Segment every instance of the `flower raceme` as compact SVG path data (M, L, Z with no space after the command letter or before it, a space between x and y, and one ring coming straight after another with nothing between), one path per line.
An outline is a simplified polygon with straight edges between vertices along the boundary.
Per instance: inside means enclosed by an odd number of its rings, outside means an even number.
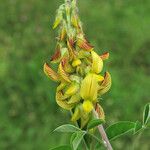
M100 56L96 53L94 48L86 39L82 29L82 25L77 12L76 1L74 0L70 3L66 2L58 8L54 24L53 29L60 28L57 40L56 50L55 54L51 58L50 62L54 64L58 64L58 67L56 71L53 70L48 63L44 63L44 71L47 76L52 80L58 82L58 85L56 91L56 101L59 106L67 110L71 110L73 112L71 120L74 122L79 121L81 128L85 127L87 123L91 118L91 113L93 109L97 109L99 113L100 118L104 119L104 112L102 108L99 104L98 97L100 97L104 94L110 89L111 85L111 76L107 71L104 76L102 75L103 65L103 61L109 58L109 53L105 53Z

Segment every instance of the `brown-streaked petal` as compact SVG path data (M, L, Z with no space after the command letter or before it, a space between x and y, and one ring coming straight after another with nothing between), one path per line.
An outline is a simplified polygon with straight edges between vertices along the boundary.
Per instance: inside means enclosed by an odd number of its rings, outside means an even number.
M93 50L94 47L84 38L83 39L79 38L77 41L77 43L78 47L79 47L84 50L89 51L89 52Z
M98 94L101 95L106 94L104 93L108 92L111 87L111 83L112 85L111 80L111 74L110 76L109 72L106 72L104 77L104 81L102 83L99 88Z
M54 72L46 62L44 65L44 66L43 70L44 68L44 73L51 79L55 81L59 81L59 76L55 71Z
M101 55L100 56L102 60L105 60L109 58L109 52L107 52Z
M67 82L71 82L71 81L68 74L66 73L63 66L63 62L62 61L59 65L58 72L61 78Z
M96 106L96 111L98 114L99 119L105 120L105 114L103 109L100 104L97 103Z
M61 53L60 48L57 48L57 49L54 54L51 58L51 60L49 60L53 63L56 63L60 61L61 57Z
M68 51L69 53L69 58L70 60L74 59L75 55L74 49L73 46L73 41L71 40L67 40Z

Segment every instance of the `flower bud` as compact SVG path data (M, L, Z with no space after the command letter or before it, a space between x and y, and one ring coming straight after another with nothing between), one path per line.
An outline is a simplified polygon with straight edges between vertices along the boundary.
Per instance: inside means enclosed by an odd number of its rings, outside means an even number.
M81 117L80 112L80 108L78 106L76 107L71 119L72 122L75 122Z
M92 57L92 67L91 71L98 74L99 73L102 71L103 67L103 61L102 60L96 52L92 51L91 53Z

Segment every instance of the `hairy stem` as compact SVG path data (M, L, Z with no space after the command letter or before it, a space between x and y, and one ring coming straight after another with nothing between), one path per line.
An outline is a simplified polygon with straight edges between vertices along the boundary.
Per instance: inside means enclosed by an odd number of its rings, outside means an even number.
M104 145L107 149L108 150L113 150L113 149L110 143L105 131L103 127L103 125L99 125L98 127L99 133L100 133L103 140ZM94 110L93 109L93 113L96 118L99 119L97 112Z

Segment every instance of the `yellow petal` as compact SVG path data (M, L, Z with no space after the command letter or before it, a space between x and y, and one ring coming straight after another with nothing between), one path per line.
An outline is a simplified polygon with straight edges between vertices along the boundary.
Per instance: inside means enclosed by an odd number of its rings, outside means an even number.
M47 63L45 63L44 66L44 73L51 79L55 81L59 81L59 76L56 72L51 69Z
M87 113L91 112L93 109L94 108L92 102L88 100L86 100L84 101L82 106L84 111Z
M66 87L67 83L65 82L61 82L57 88L57 91L61 91L62 90Z
M81 100L81 98L78 92L77 94L73 95L70 99L69 101L68 99L68 104L72 104L77 103Z
M100 82L104 80L104 77L100 75L94 74L94 75L98 82Z
M61 18L59 17L58 16L55 20L55 21L53 25L53 29L57 28L57 27L60 23L61 22Z
M72 25L77 28L78 26L78 19L76 15L72 15L71 20Z
M56 101L58 105L64 109L69 110L71 110L74 106L74 104L67 104L67 101L62 101L61 98L63 96L61 92L56 92Z
M72 66L75 67L81 64L81 60L80 59L76 59L72 62Z
M98 83L97 79L96 79L94 74L88 74L81 83L80 94L81 96L84 100L88 99L93 101L97 99L98 84Z
M102 60L96 52L92 51L91 53L92 57L92 66L91 71L98 74L102 71L103 67L103 61Z
M65 95L67 95L71 96L75 94L79 89L79 85L76 83L72 83L67 89L65 93Z
M111 76L108 71L107 73L106 71L105 75L104 80L100 86L98 93L101 95L105 94L111 87Z
M72 116L71 120L72 122L76 122L81 116L80 112L80 108L78 107L77 106Z

